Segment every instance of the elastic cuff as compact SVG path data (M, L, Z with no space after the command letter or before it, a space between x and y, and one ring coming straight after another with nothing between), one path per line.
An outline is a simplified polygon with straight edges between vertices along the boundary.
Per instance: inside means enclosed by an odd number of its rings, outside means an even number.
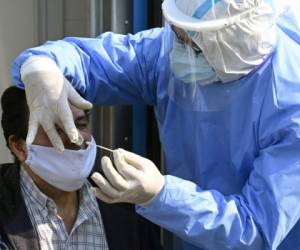
M60 70L54 61L48 57L42 56L31 56L23 63L20 70L22 82L23 80L23 79L27 74L32 73L38 71L56 72L60 73L61 72Z

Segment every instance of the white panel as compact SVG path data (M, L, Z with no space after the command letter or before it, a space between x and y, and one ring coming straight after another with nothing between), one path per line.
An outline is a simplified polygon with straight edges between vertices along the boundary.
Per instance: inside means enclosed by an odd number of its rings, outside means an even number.
M79 20L86 19L89 12L89 1L87 0L65 0L65 20Z
M84 20L66 20L65 23L65 35L68 36L75 36L84 37L88 37L90 36L89 31L89 22L88 22Z
M66 0L64 4L64 36L69 36L90 37L90 0Z
M37 12L37 0L1 0L0 3L0 90L1 96L4 89L12 83L10 76L10 67L15 57L26 48L36 46L38 41ZM10 159L10 154L7 149L4 141L2 129L0 130L0 163L8 162Z
M46 18L46 27L41 27L41 28L46 30L46 37L40 42L44 42L46 40L55 40L62 39L64 36L64 26L63 21L64 23L63 16L63 5L64 1L60 0L46 0L46 12L47 12L46 16L42 16L39 18Z

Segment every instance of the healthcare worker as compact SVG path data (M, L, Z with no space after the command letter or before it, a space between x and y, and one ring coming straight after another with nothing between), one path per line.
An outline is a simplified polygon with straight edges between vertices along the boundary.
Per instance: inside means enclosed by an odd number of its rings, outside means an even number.
M48 42L43 46L27 50L18 57L13 66L13 77L17 85L25 88L31 113L27 143L32 142L39 124L43 126L54 146L63 151L63 147L55 130L55 123L64 128L72 141L79 144L81 140L73 124L66 100L83 109L91 108L91 104L108 105L145 103L154 106L161 140L165 154L167 175L163 176L151 161L122 149L114 150L114 169L109 158L102 158L104 175L97 174L93 177L99 187L94 193L105 202L128 202L136 204L137 212L160 226L173 232L182 239L182 249L188 250L197 249L249 249L253 250L268 249L291 250L300 249L300 131L300 30L294 6L278 6L287 1L247 0L165 0L162 6L165 23L164 27L145 31L132 35L120 35L106 32L96 39L70 37L60 41ZM74 90L72 85L88 102L81 98Z

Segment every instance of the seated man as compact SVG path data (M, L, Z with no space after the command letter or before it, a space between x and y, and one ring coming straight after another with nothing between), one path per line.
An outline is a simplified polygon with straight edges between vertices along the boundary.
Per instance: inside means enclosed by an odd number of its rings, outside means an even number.
M85 142L89 142L80 147L72 144L64 133L60 130L60 136L66 149L63 153L56 151L41 126L33 144L27 147L25 141L27 133L29 112L26 101L25 92L15 87L10 87L3 93L1 101L2 105L2 125L7 145L16 159L14 164L3 164L0 169L0 249L106 249L127 250L142 249L160 249L158 238L154 233L153 225L132 212L127 205L115 206L104 204L96 200L90 190L91 184L86 180L92 170L95 161L96 153L95 143L88 128L88 115L70 104L75 123ZM112 221L113 217L123 216L119 222Z

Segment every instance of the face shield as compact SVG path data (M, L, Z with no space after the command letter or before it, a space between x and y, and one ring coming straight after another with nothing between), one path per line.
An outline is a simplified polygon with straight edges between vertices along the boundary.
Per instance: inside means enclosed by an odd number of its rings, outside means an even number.
M221 110L230 103L231 87L241 78L246 75L262 63L274 48L276 39L274 10L270 3L264 0L225 1L219 0L164 0L162 7L166 28L165 45L171 47L170 54L170 64L171 74L168 89L168 93L172 99L183 106L193 110L204 111L216 111Z
M212 92L216 96L216 93L213 89L219 87L213 83L219 82L214 70L209 64L203 54L200 48L190 39L185 31L170 24L166 21L165 24L165 33L163 45L165 46L164 50L169 52L169 64L170 69L168 87L168 94L170 98L184 109L196 111L207 111L218 110L224 105L219 103L214 103L214 98L208 98ZM221 91L220 94L226 95L226 91Z

